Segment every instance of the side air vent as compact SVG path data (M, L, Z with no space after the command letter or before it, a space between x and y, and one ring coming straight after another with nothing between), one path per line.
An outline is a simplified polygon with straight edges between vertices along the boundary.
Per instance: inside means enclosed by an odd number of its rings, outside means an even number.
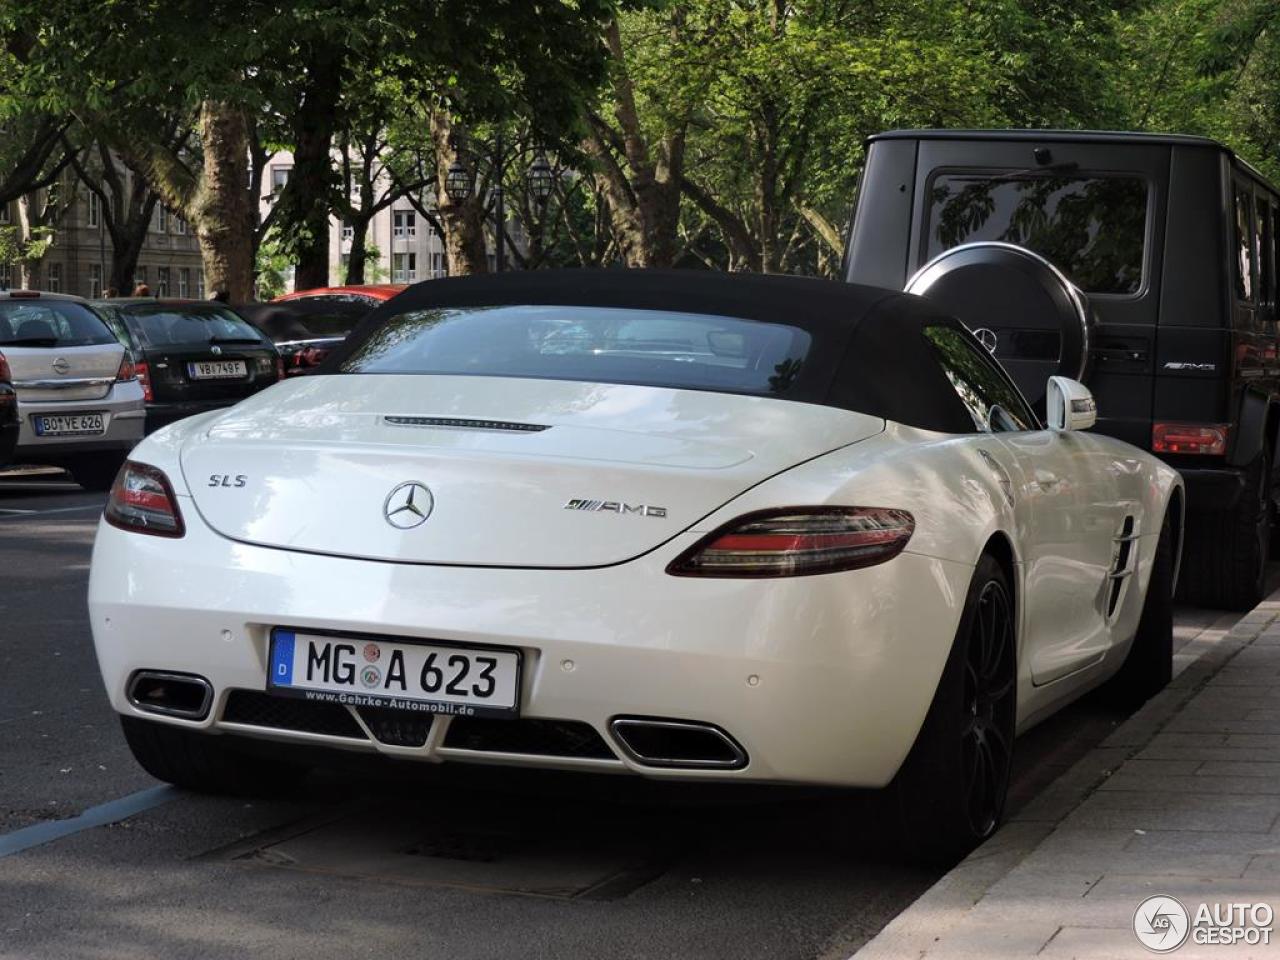
M1136 540L1134 517L1130 515L1124 519L1119 535L1114 542L1112 567L1109 576L1107 614L1108 620L1115 614L1126 582L1132 573L1136 552L1133 547Z
M543 425L492 420L457 418L408 416L384 416L384 423L397 426L428 427L511 432L539 432L549 429L549 425Z

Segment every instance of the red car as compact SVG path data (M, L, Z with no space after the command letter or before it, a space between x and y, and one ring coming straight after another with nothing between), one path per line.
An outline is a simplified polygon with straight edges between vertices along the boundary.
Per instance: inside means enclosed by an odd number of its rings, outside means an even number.
M383 284L327 287L286 294L266 304L253 304L238 308L242 315L274 340L283 359L287 377L304 373L320 364L330 352L368 312L406 289L404 284Z

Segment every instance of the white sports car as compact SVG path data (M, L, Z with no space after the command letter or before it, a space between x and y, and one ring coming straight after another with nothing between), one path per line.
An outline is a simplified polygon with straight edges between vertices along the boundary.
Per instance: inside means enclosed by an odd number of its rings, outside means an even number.
M119 474L96 539L89 596L94 639L106 687L139 763L159 778L204 791L257 789L298 779L319 747L433 761L531 765L671 778L894 788L911 833L924 844L959 851L992 833L1001 818L1015 734L1109 678L1117 695L1138 702L1168 682L1171 665L1171 604L1182 522L1182 487L1176 472L1126 443L1082 432L1096 414L1082 385L1054 377L1046 427L967 329L915 296L818 280L605 270L424 282L374 312L316 375L283 382L229 410L189 418L147 438Z

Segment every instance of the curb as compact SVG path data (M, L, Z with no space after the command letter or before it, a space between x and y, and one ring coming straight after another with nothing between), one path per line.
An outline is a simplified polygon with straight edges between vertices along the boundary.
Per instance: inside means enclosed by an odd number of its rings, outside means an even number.
M1150 700L1066 772L1021 809L993 836L934 884L852 956L851 960L918 960L997 883L1013 871L1124 762L1141 752L1208 682L1280 615L1280 600L1268 599L1238 619L1224 635L1190 661L1162 692Z

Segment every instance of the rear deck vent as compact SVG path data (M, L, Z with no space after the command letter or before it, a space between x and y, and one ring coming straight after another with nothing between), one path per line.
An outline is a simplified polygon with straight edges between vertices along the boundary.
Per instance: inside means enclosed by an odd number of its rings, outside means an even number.
M492 420L457 418L407 416L384 416L384 422L391 425L421 427L438 427L458 429L515 432L539 432L549 429L549 425L543 425Z
M272 696L262 692L247 690L231 690L222 717L223 722L349 738L368 741L367 737L345 706L335 703L316 702L299 699Z

